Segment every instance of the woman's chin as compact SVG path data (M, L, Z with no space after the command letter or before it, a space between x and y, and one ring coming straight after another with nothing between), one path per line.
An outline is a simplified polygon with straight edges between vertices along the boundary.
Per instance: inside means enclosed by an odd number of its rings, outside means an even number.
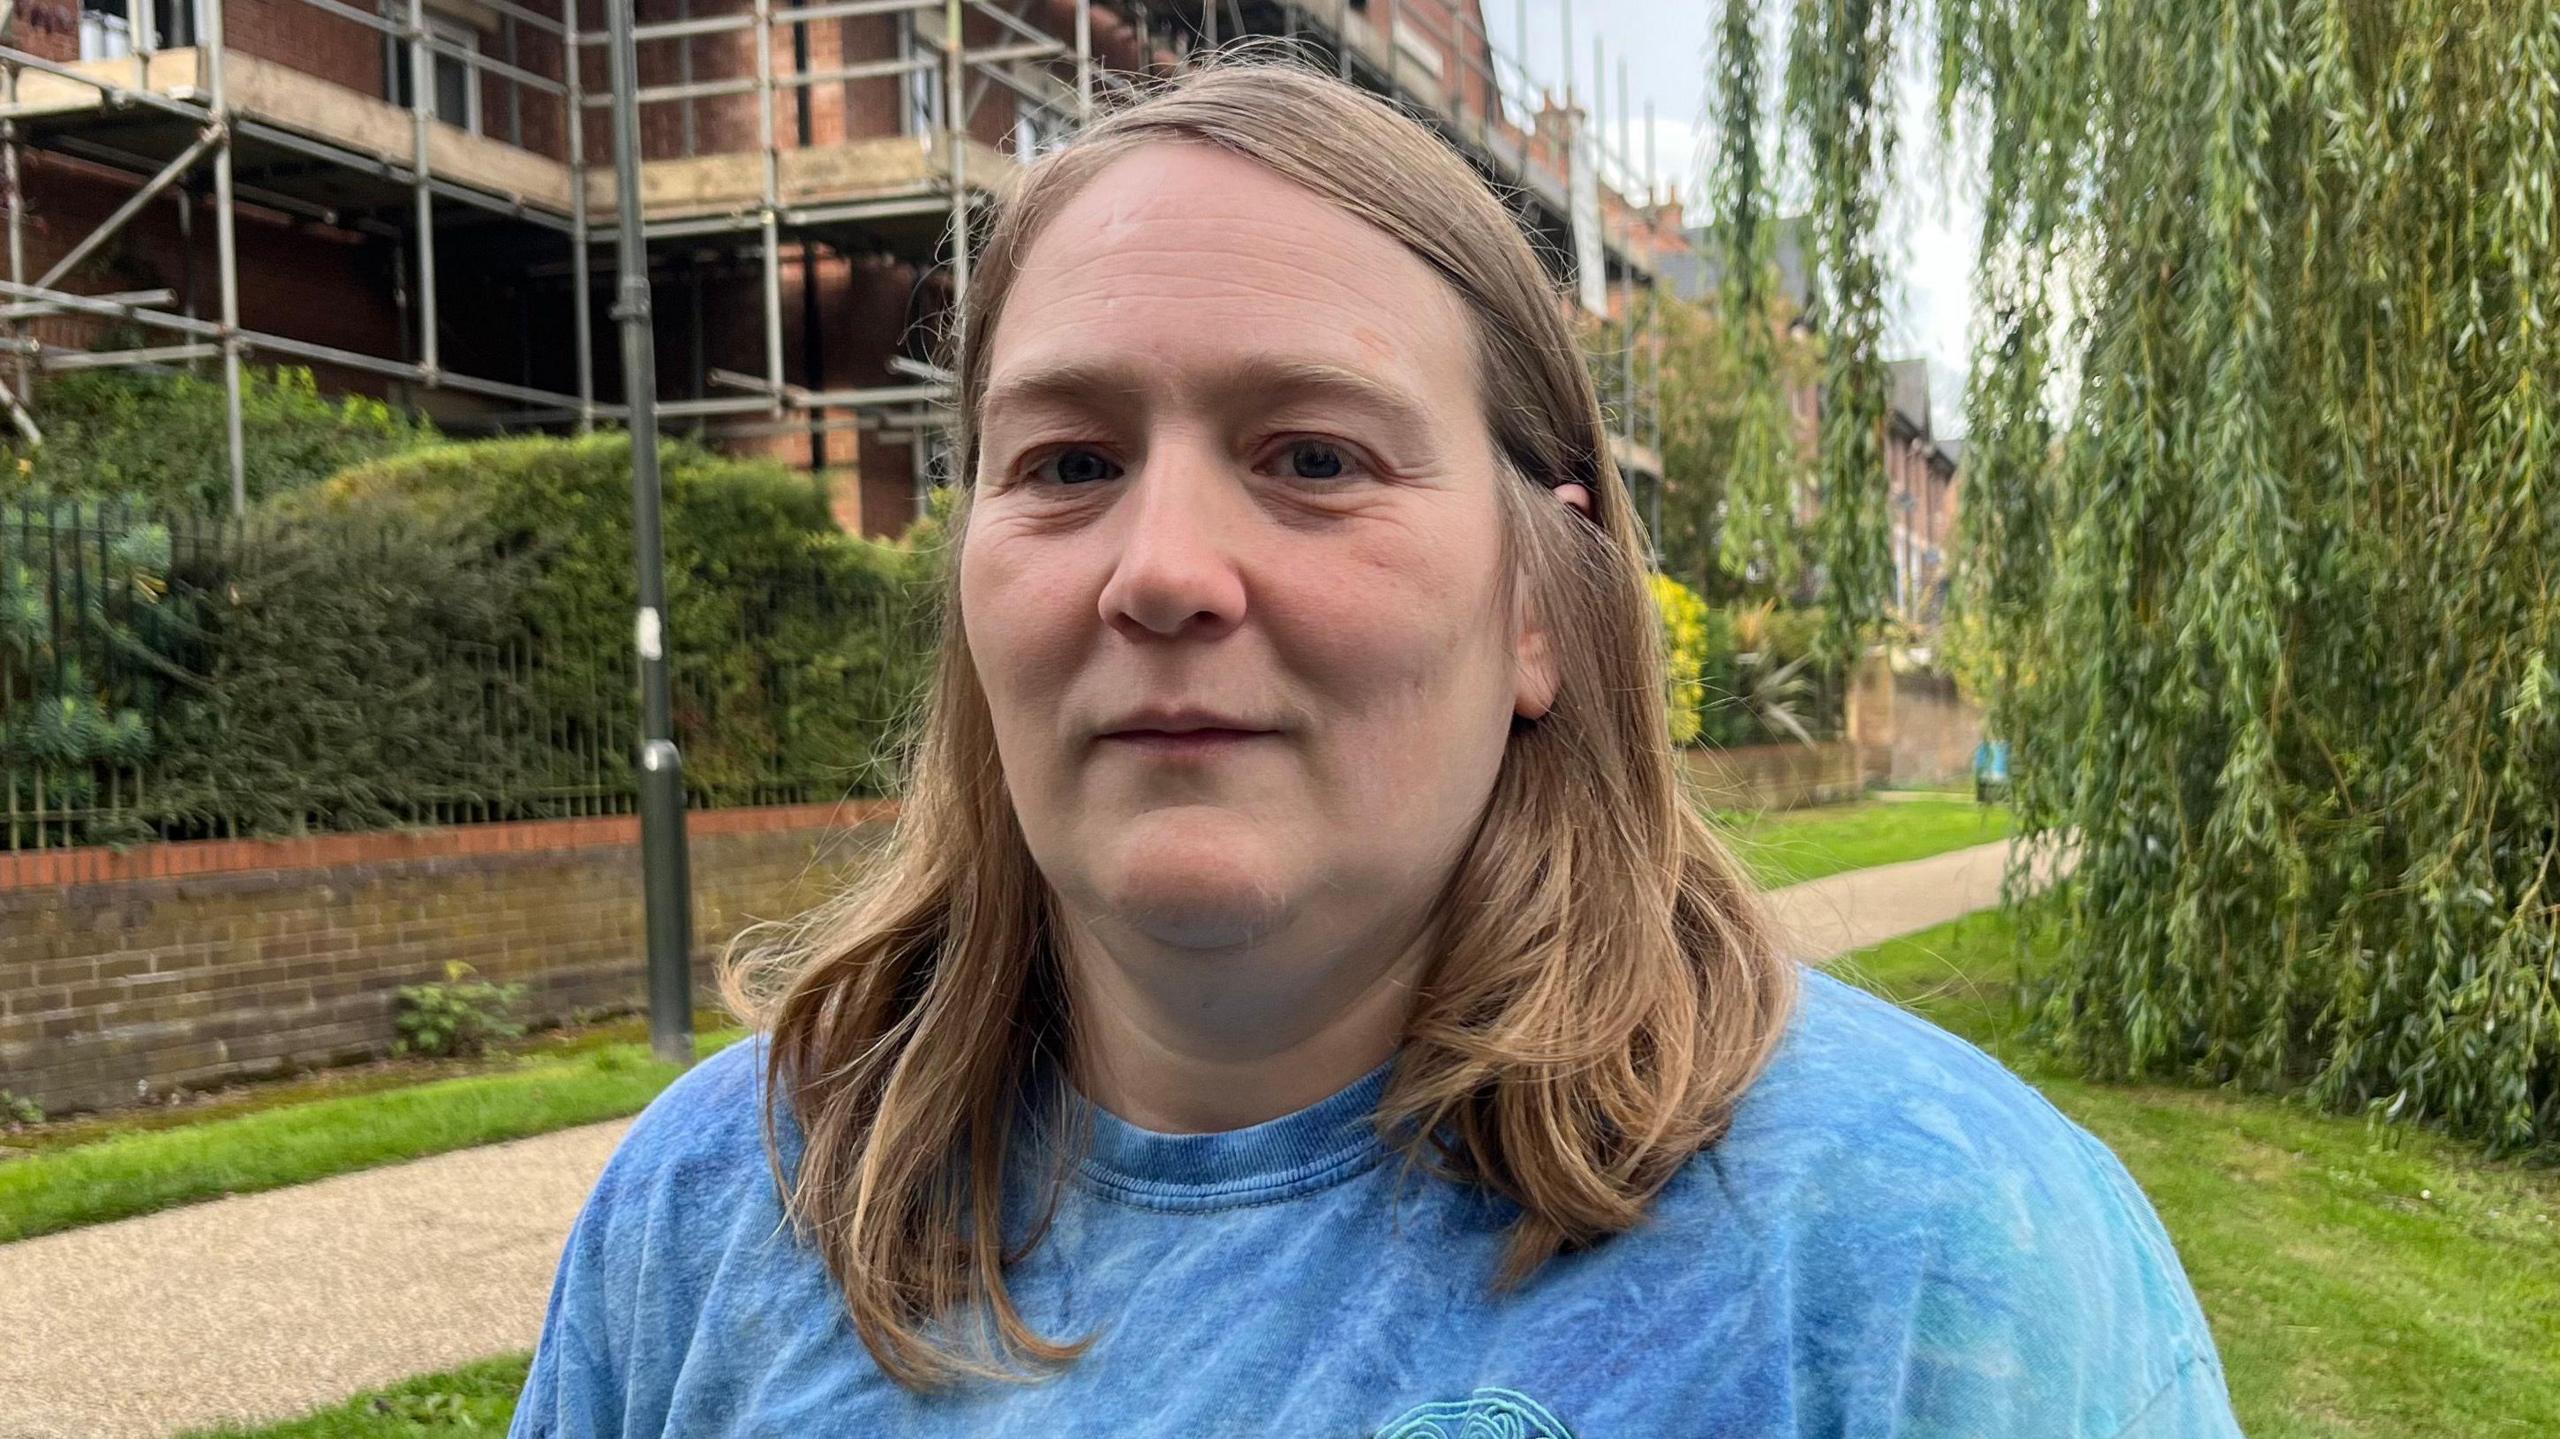
M1213 826L1153 824L1143 820L1119 841L1105 899L1127 924L1165 944L1186 948L1218 948L1244 944L1273 927L1285 906L1284 866L1253 836L1239 832L1212 834Z

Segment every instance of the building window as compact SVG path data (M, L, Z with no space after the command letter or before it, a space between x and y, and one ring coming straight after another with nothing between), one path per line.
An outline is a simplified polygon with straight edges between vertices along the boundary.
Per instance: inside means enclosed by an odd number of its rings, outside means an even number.
M133 50L132 22L126 11L127 0L85 0L81 15L79 56L83 60L113 59L129 55Z
M481 128L477 67L441 50L431 52L434 119L478 134ZM427 15L428 30L442 45L478 54L479 34L467 23L441 15ZM411 65L406 44L393 52L398 56L388 89L393 104L406 108L411 105Z
M911 62L930 57L935 63L906 71L905 101L902 111L904 133L928 142L942 128L941 111L942 70L940 53L919 34L913 12L899 15L900 58Z
M139 49L160 50L193 45L196 31L191 0L148 0L137 7L136 0L83 0L80 13L79 58L85 61L126 57ZM147 27L147 33L137 33L137 24Z

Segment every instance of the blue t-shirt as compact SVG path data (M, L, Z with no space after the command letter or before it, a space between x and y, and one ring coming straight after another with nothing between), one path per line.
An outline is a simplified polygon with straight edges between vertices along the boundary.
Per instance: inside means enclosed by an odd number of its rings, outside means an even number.
M921 1397L890 1383L857 1339L826 1268L784 1223L758 1126L764 1047L744 1042L694 1068L644 1112L606 1168L569 1237L512 1437L604 1436L1289 1435L1433 1439L1628 1439L1632 1436L2033 1436L2037 1439L2208 1439L2237 1434L2211 1337L2170 1243L2132 1179L2105 1148L1979 1050L1841 982L1812 973L1786 1040L1721 1141L1682 1168L1641 1227L1550 1263L1508 1295L1488 1294L1511 1210L1506 1202L1397 1163L1370 1123L1386 1068L1302 1111L1228 1134L1163 1136L1096 1112L1091 1155L1071 1180L1047 1239L1009 1277L1024 1317L1050 1339L1099 1335L1084 1357L1037 1385L979 1382Z

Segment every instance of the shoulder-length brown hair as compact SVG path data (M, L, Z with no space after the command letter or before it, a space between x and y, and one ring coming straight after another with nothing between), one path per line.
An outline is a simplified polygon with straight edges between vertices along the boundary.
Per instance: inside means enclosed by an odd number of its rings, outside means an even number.
M1548 633L1561 684L1548 714L1516 724L1486 809L1436 911L1442 946L1419 988L1378 1119L1412 1161L1519 1206L1496 1287L1514 1285L1555 1254L1629 1228L1684 1161L1717 1138L1783 1031L1795 986L1748 881L1687 800L1667 733L1658 633L1627 490L1609 454L1601 409L1558 293L1512 219L1466 162L1420 125L1369 95L1294 64L1251 60L1199 68L1099 122L1024 172L978 258L954 354L963 429L954 473L975 473L974 421L987 378L988 342L1027 249L1063 204L1109 164L1149 144L1210 144L1252 160L1395 238L1458 292L1471 316L1506 520L1505 560ZM939 652L895 835L857 886L798 925L789 944L722 966L729 1005L771 1035L765 1125L789 1214L841 1284L855 1328L887 1374L914 1388L969 1374L1026 1377L1073 1358L1084 1346L1034 1334L1009 1297L1002 1188L1018 1110L1069 1034L1048 890L1018 828L1002 779L987 702L966 644L954 563ZM788 1102L804 1139L795 1174L781 1173L777 1105ZM1542 492L1569 481L1590 490L1589 520ZM951 525L955 548L969 521L965 491Z

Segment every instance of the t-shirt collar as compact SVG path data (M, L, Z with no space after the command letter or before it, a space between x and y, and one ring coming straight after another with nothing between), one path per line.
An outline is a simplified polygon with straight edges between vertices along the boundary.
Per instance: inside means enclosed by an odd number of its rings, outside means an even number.
M1076 1119L1090 1124L1090 1145L1079 1167L1079 1179L1107 1197L1154 1209L1204 1211L1271 1202L1331 1186L1372 1166L1386 1151L1374 1118L1393 1068L1392 1058L1344 1088L1307 1107L1249 1127L1213 1133L1170 1134L1144 1129L1071 1092L1069 1103Z

